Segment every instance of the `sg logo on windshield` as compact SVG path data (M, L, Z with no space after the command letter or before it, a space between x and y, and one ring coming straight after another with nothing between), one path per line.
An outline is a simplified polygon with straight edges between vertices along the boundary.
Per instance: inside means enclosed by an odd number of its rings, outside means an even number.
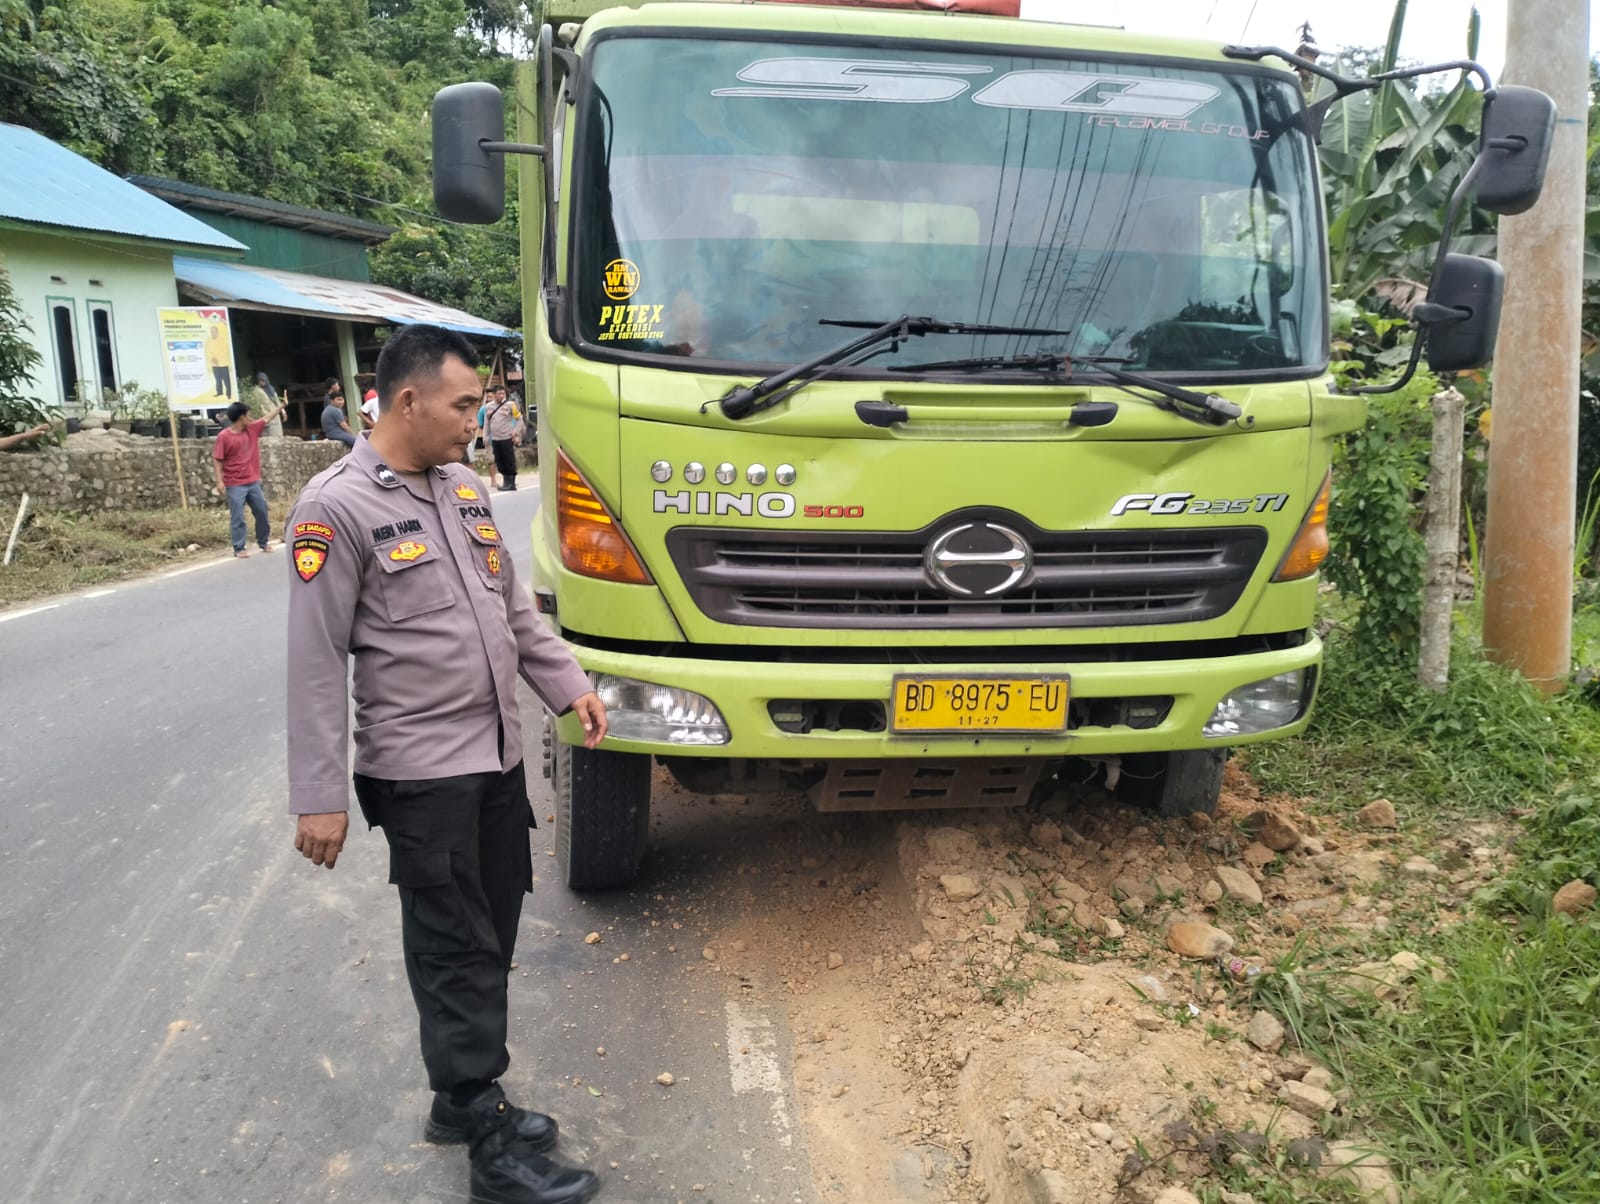
M932 103L954 99L973 86L963 76L989 75L992 68L959 64L799 57L757 60L740 70L737 77L748 86L714 89L715 96L845 100L896 103ZM1220 94L1218 87L1191 81L1060 70L1023 70L1010 72L988 83L971 97L975 103L993 107L1167 119L1184 119Z

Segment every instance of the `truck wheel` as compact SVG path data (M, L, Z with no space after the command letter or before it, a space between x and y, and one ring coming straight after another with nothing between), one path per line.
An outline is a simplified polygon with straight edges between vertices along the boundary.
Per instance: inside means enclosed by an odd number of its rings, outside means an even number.
M1151 810L1164 817L1181 817L1196 812L1211 814L1216 810L1229 749L1217 748L1160 753L1126 754L1121 757L1121 774L1114 793L1120 800Z
M605 889L628 885L636 878L646 849L652 775L652 758L647 755L596 750L567 745L555 739L553 751L553 788L556 810L556 854L564 885L573 890Z

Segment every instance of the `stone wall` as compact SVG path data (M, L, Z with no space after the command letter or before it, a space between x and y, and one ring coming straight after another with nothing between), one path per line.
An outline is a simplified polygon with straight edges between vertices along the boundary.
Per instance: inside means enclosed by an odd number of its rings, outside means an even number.
M0 453L0 508L11 510L25 490L30 496L30 506L41 510L82 513L104 510L158 509L180 505L172 440L128 435L109 430L69 435L63 446ZM264 490L279 515L311 477L338 458L344 449L341 443L290 438L263 438L260 445ZM223 505L223 500L214 496L213 439L178 439L177 444L184 469L184 484L191 505Z

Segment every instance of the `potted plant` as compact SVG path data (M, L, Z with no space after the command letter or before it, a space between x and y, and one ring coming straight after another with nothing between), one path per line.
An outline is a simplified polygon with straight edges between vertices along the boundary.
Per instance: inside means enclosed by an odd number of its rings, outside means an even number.
M140 388L135 380L124 383L120 392L121 402L112 426L122 428L124 423L131 434L153 436L158 433L160 423L169 416L169 411L165 394L158 390Z
M78 398L78 420L81 429L94 430L101 430L109 428L119 397L117 390L107 389L101 390L98 396L91 396L88 386L80 384Z

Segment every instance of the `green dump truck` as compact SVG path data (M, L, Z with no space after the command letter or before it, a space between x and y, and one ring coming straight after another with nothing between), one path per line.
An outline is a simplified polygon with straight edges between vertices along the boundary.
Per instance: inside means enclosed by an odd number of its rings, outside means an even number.
M503 98L488 84L454 85L434 105L435 192L442 213L462 221L495 221L503 210L505 155L519 166L527 363L537 407L542 508L533 530L535 601L591 674L612 718L605 746L585 751L574 717L548 725L563 878L577 890L630 882L644 855L654 762L694 791L806 789L822 810L1024 803L1059 783L1098 780L1125 798L1174 814L1214 807L1228 748L1299 733L1309 720L1322 648L1312 624L1327 536L1333 442L1363 421L1363 398L1338 393L1329 374L1328 275L1315 140L1322 105L1308 105L1298 69L1327 76L1336 95L1366 87L1285 53L982 15L801 4L656 3L553 15L517 88L515 141L507 141ZM1537 197L1554 111L1541 93L1507 87L1488 94L1483 151L1456 200L1514 213ZM1496 264L1441 250L1418 341L1437 371L1477 366L1491 355L1502 284Z

